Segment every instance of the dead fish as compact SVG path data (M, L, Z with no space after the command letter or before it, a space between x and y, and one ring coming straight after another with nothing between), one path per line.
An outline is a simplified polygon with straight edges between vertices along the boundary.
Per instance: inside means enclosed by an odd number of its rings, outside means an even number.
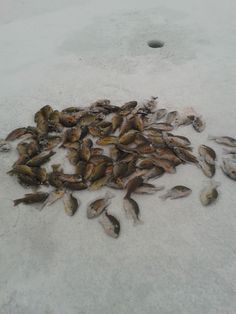
M216 143L232 147L236 147L236 139L228 136L208 136L208 140L214 140Z
M132 120L132 124L134 129L141 132L144 130L144 122L142 118L143 117L141 117L137 115L136 114Z
M78 201L78 199L74 197L72 193L66 193L64 198L63 200L64 204L64 208L67 215L72 216L73 216L78 209L80 205L80 201Z
M134 142L137 132L137 130L132 130L128 131L129 132L123 134L123 135L119 137L119 143L125 145L129 144Z
M164 186L156 186L152 184L148 183L143 183L140 187L136 188L134 192L136 194L153 194L164 189Z
M88 179L93 182L94 181L98 180L99 179L104 176L106 171L107 165L107 163L101 163L93 167L92 171Z
M140 213L139 207L137 203L134 199L130 198L124 198L123 200L123 204L124 208L127 218L132 218L134 223L135 224L142 223L142 222L139 217Z
M102 138L96 141L96 144L101 145L106 145L117 144L119 142L118 137L114 136L109 136Z
M34 140L32 141L29 143L28 142L27 149L27 154L29 157L33 157L38 154L40 153L41 148L38 142L39 141Z
M98 217L110 204L111 203L110 198L111 200L114 196L112 193L108 192L107 191L105 195L103 198L99 198L89 203L87 209L87 217L90 219Z
M90 159L91 155L90 145L89 145L85 142L84 141L81 145L81 147L78 152L79 157L81 160L88 161Z
M155 152L156 148L151 144L141 144L137 146L135 150L137 153L142 154L151 154Z
M134 142L136 145L144 144L148 144L148 143L150 144L149 140L142 134L140 133L136 133L135 137Z
M116 163L113 167L113 174L115 178L119 177L123 177L123 176L127 175L128 167L128 163L126 162L118 162L120 163Z
M56 154L54 151L49 151L51 152L42 152L41 154L37 155L31 159L26 163L27 165L32 167L36 167L40 166L50 160L51 157Z
M186 197L192 193L192 190L189 188L188 187L179 185L180 186L175 186L169 190L168 189L167 193L159 197L163 200L166 200L167 198L174 199Z
M44 106L40 109L40 110L45 118L45 119L49 119L49 117L53 112L53 110L51 106L50 105L46 105Z
M204 145L200 145L198 149L199 154L202 159L203 157L203 161L204 160L209 164L214 165L215 163L216 158L216 154L214 150L208 146Z
M153 154L153 158L154 156L161 159L165 159L170 161L174 163L174 165L178 165L182 163L182 159L181 161L176 155L170 148L166 147L162 148L157 148L155 154Z
M201 191L200 196L200 200L202 204L202 205L207 206L211 204L216 201L218 197L218 193L217 188L220 184L220 183L213 180L211 180L207 186Z
M165 141L168 147L176 147L174 146L181 147L185 147L191 145L191 143L188 138L184 137L185 136L180 136L174 135L170 133L163 132L163 138Z
M60 173L58 176L59 180L63 182L63 183L67 182L72 183L76 183L81 182L81 178L76 174L68 174Z
M89 186L88 190L89 188L89 191L93 191L97 190L106 185L107 185L107 184L110 180L110 175L106 175L102 177L92 182L93 183Z
M168 131L166 132L171 131L174 129L173 125L167 123L163 123L159 122L161 123L155 123L155 128L160 131Z
M87 163L86 162L81 160L82 161L79 161L76 165L76 173L77 175L82 177L83 178L85 174L86 168Z
M59 177L61 174L62 173L58 171L54 171L48 174L48 181L51 186L58 188L62 188L63 184L63 183L59 178Z
M36 192L38 193L33 193L25 194L23 198L18 199L14 200L14 206L16 206L20 204L21 203L28 204L41 203L45 201L48 197L49 195L48 193L40 192Z
M196 116L193 121L192 124L193 128L198 132L202 132L205 128L206 127L206 123L205 122L201 116Z
M174 147L173 150L175 154L176 154L178 158L185 162L195 163L198 164L198 161L196 157L190 152L186 149L181 147Z
M166 117L166 123L169 124L176 123L174 122L178 119L179 115L178 111L172 111L168 113Z
M145 173L143 173L144 179L149 180L147 179L152 179L161 177L165 172L165 171L162 167L156 166L155 167L149 170L150 169L145 169Z
M70 163L75 166L79 161L80 158L78 150L74 149L70 149L67 155L67 157Z
M46 169L41 167L36 167L34 170L36 178L40 181L41 184L47 184L48 179L48 175Z
M39 134L47 134L48 132L48 122L44 115L42 111L41 110L37 112L36 113L34 117L34 120L36 124L37 130Z
M137 101L130 101L126 103L120 107L121 113L123 115L127 115L138 105Z
M162 109L157 110L155 114L155 118L156 120L160 120L166 116L167 112L168 111L164 108Z
M153 157L153 161L154 165L158 167L163 168L165 172L170 173L175 173L176 171L175 166L173 162L169 160L156 157Z
M60 122L63 126L68 127L72 127L76 126L79 120L78 116L72 114L62 113L60 116Z
M12 147L11 148L11 144L7 141L2 139L0 139L0 152L6 152L10 151Z
M127 120L123 121L123 123L120 128L120 130L119 137L126 133L133 128L133 120L131 119L132 120Z
M225 175L231 179L236 181L236 162L235 160L231 160L229 159L223 158L223 163L221 167L222 170Z
M200 166L203 172L207 177L212 178L215 174L215 164L210 164L204 160L202 162L200 159L199 163L199 167Z
M118 113L116 114L112 117L111 123L112 121L112 131L114 132L122 125L123 121L123 117L119 114Z
M152 169L154 166L152 158L146 158L142 159L139 159L136 164L137 167L141 169Z
M17 174L18 180L20 184L27 187L31 186L35 186L35 187L40 185L42 183L35 177L24 174L19 173L21 174Z
M31 177L35 177L35 171L30 167L26 165L17 165L13 166L12 170L7 173L10 174L18 174L16 175L21 174L26 175Z
M26 127L21 127L23 128L18 128L9 133L5 139L7 141L12 141L19 138L24 135L27 134L28 130Z
M64 196L65 192L66 191L59 189L57 189L51 192L50 193L48 197L43 204L41 208L42 210L45 206L49 206L56 202L56 201L60 199Z
M105 210L101 217L99 221L103 228L105 233L109 236L113 238L118 238L120 233L120 224L117 218L116 218L112 215L107 213Z
M131 194L139 187L143 185L143 178L141 176L137 176L130 180L128 182L126 185L126 193L125 198L130 198Z
M101 120L102 115L87 113L86 114L82 116L79 120L79 124L82 126L88 125L86 126L88 126L97 120Z
M121 157L123 154L124 156L124 152L123 152L116 147L117 146L112 146L109 151L109 154L112 160L113 159L114 161L118 161Z
M86 183L82 182L70 182L66 181L68 182L64 182L63 186L66 188L70 189L71 190L83 190L88 188L86 187L88 187Z

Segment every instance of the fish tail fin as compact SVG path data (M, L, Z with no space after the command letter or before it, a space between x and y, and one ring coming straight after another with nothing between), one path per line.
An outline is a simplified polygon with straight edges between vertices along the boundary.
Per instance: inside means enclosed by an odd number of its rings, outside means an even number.
M164 201L165 200L169 197L169 193L167 193L158 197L160 198L160 199Z
M105 197L107 200L115 197L115 194L111 193L113 192L108 191L105 193Z
M211 179L210 184L214 187L216 188L217 187L221 185L221 183L220 182L213 179Z
M22 199L17 199L13 201L14 205L15 206L19 205L22 201Z
M8 171L6 174L8 174L12 176L14 174L13 170Z
M144 221L141 219L139 218L133 222L134 227L135 226L144 224Z
M216 138L216 136L208 135L207 139L210 140L215 140Z

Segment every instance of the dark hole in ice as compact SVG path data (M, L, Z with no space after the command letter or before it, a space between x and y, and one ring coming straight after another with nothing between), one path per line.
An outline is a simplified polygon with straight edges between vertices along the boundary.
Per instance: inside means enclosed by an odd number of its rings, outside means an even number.
M148 46L152 48L160 48L164 46L164 42L160 40L151 40L147 42Z

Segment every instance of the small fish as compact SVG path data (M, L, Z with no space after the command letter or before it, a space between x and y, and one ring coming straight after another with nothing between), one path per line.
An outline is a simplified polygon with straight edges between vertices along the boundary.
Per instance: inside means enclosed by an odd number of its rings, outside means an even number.
M215 164L211 164L205 161L206 160L201 161L200 159L199 163L199 167L200 166L203 172L207 177L212 178L215 174Z
M178 119L179 115L178 111L172 111L168 113L166 117L166 123L169 124L176 123L174 122Z
M87 217L90 219L98 217L110 204L111 203L110 198L111 200L114 196L112 193L108 192L107 191L105 195L103 198L99 198L89 203L87 209Z
M135 151L139 154L150 154L154 153L156 149L153 145L148 143L149 144L141 144L136 147Z
M65 188L67 188L71 190L84 190L88 188L86 187L88 187L86 183L82 182L70 182L66 181L68 182L64 182L64 184L63 184Z
M122 126L121 124L120 130L119 137L126 133L133 128L133 120L131 119L132 120L127 120L123 121Z
M105 210L101 217L99 221L103 228L105 233L109 236L113 238L118 238L120 233L120 223L117 218L116 218L112 215L107 213Z
M182 163L182 159L181 161L172 150L168 147L163 147L165 148L157 148L155 154L152 156L156 156L157 158L164 159L168 160L174 163L174 165L178 165Z
M12 147L11 148L11 144L7 141L2 139L0 139L0 152L6 152L10 151Z
M81 178L76 174L68 174L60 173L58 176L60 180L64 183L66 182L71 183L77 183L81 182Z
M59 178L59 177L61 174L62 173L58 171L54 171L48 174L48 181L51 186L58 188L62 188L63 184L63 183Z
M102 177L101 178L94 181L92 183L89 187L89 189L88 187L89 191L95 191L106 185L107 185L107 184L110 180L110 175L106 175Z
M86 168L87 163L86 162L81 160L82 161L79 161L76 165L76 173L77 175L82 177L83 178L85 174Z
M133 128L138 131L142 132L144 129L144 122L142 118L139 116L137 115L136 114L132 120Z
M39 180L35 177L29 176L25 174L18 174L17 177L18 175L18 180L20 184L27 187L30 186L39 186L41 184Z
M202 204L202 205L207 206L211 204L216 201L218 197L218 193L217 188L220 184L220 183L213 180L209 182L208 186L207 186L201 191L200 196L200 200Z
M129 144L134 142L137 132L137 130L132 130L128 131L129 132L123 134L123 135L119 137L119 143L125 145Z
M163 138L165 141L168 147L185 147L191 145L191 143L188 138L184 137L185 136L180 136L174 135L170 133L167 133L163 132Z
M140 133L136 133L135 137L134 142L136 145L144 144L148 144L148 143L150 144L149 140L142 134Z
M125 198L130 198L131 194L139 187L143 185L143 178L141 176L137 176L130 180L128 182L126 185L126 193Z
M208 140L215 140L216 143L232 147L236 147L236 139L228 136L208 136Z
M37 155L28 161L26 164L31 167L36 167L40 166L50 160L50 159L54 154L55 156L55 152L53 151L49 151L51 152L42 152L41 154Z
M162 123L160 122L161 123L156 123L155 126L156 129L160 131L168 131L166 132L171 131L174 129L174 126L170 124L166 123Z
M190 152L186 149L181 147L174 147L173 150L175 154L176 154L178 158L185 162L195 163L198 164L198 161L196 157Z
M145 180L157 178L161 177L165 172L165 170L161 167L155 166L155 167L149 170L147 169L145 169L145 173L143 173L143 175L145 179Z
M193 121L192 124L193 128L198 132L201 132L205 129L206 125L205 121L203 120L201 116L196 116Z
M119 142L118 137L114 136L109 136L102 138L96 141L96 144L101 145L106 145L117 144Z
M32 168L26 165L15 165L12 169L12 170L7 173L12 174L18 174L16 175L21 174L26 175L31 177L35 177L35 173Z
M144 183L133 192L136 194L153 194L164 189L164 186L156 186L152 184L148 183Z
M116 163L113 167L113 174L115 178L120 177L122 177L126 175L128 170L128 163L126 162L120 162Z
M137 101L130 101L126 103L120 107L121 113L123 115L127 115L138 105Z
M56 202L56 201L60 199L64 196L65 192L66 191L59 189L57 189L51 192L50 193L48 197L43 204L41 208L42 210L45 206L49 206Z
M97 180L103 177L104 176L106 171L107 165L106 163L101 163L93 167L92 171L89 177L89 180L92 181L92 182Z
M81 145L81 147L79 151L78 150L79 157L82 161L83 160L87 162L90 159L91 155L91 150L90 145L87 144L89 143L83 142Z
M112 131L114 132L122 125L123 121L123 117L119 114L118 113L116 114L112 117L111 123L112 121Z
M156 157L153 157L153 161L154 165L158 167L163 168L165 172L170 173L175 173L176 171L175 166L173 162L169 160Z
M163 200L167 200L165 199L170 198L172 200L174 199L186 197L192 193L192 190L189 188L185 186L181 186L175 186L169 190L168 189L167 193L159 197Z
M160 120L166 116L167 115L167 111L164 107L163 109L160 109L156 111L155 118L156 120Z
M125 154L122 151L115 146L112 146L110 149L109 154L112 160L113 159L115 161L117 161L121 159L121 157Z
M91 148L90 150L91 156L103 155L102 154L104 153L104 149L96 147L97 148Z
M152 158L145 158L143 159L139 159L136 164L137 167L141 169L151 169L155 166L154 165Z
M198 149L199 154L202 159L203 157L203 160L209 164L214 165L215 163L216 158L216 154L214 150L208 146L204 145L200 145Z
M26 127L21 127L23 128L18 128L9 133L5 139L7 141L12 141L19 138L20 137L26 134L27 134L28 130Z
M21 203L28 204L41 203L45 201L48 198L49 194L47 193L41 192L37 192L39 193L34 193L24 194L26 195L22 198L14 200L14 206L16 206L20 204Z
M68 127L73 127L77 125L79 119L78 116L70 114L64 113L63 112L60 116L60 122L63 126Z
M72 216L73 216L78 209L80 205L80 201L78 201L78 199L74 197L72 193L66 193L64 198L63 200L64 204L64 208L67 215Z
M124 208L127 218L132 218L134 223L134 224L141 223L143 223L142 222L139 217L140 213L139 207L137 203L134 199L130 198L124 198L123 200L123 204Z
M231 160L229 159L223 158L223 163L221 167L222 170L226 176L235 181L236 181L236 162L235 160Z

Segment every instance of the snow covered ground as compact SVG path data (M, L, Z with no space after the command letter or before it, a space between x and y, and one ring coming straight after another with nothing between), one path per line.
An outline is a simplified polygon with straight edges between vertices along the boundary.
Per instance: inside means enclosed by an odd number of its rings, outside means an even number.
M157 195L136 197L141 209L143 224L135 227L123 216L121 192L112 202L111 210L121 221L121 234L118 240L107 238L97 221L87 221L85 213L85 207L90 198L105 192L92 193L77 193L83 203L79 211L73 218L65 216L61 202L40 212L33 208L22 205L13 208L12 200L23 195L24 189L5 173L16 158L16 152L0 155L0 314L7 314L101 314L155 313L192 314L236 314L236 206L235 183L224 177L219 168L215 179L221 182L219 201L213 206L204 209L200 204L198 195L207 180L195 166L178 167L176 175L166 175L157 182L169 188L175 184L185 184L193 189L192 195L186 199L162 202ZM208 128L200 136L189 127L178 132L190 136L196 148L199 143L210 144L207 140L207 134L236 136L235 122L236 78L236 22L235 18L236 4L233 0L218 1L208 0L149 0L143 1L127 0L123 1L99 0L40 0L0 0L0 137L4 137L13 128L30 124L33 120L33 113L43 105L50 104L59 109L69 105L85 105L99 98L110 98L115 105L134 99L141 101L152 96L159 96L160 106L177 109L192 106L206 118ZM153 49L147 46L147 40L158 39L166 42L162 49ZM211 142L219 155L219 161L222 148Z

